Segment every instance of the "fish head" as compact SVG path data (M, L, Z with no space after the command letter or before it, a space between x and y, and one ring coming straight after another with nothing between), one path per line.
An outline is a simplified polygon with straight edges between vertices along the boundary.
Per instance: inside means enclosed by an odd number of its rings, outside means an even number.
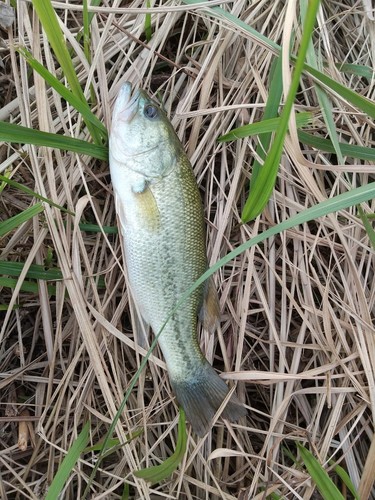
M113 112L110 139L110 154L113 159L125 167L142 175L149 180L167 175L176 163L176 160L182 151L182 147L166 115L157 102L149 97L145 91L140 89L132 91L132 85L128 82L122 86L116 101Z

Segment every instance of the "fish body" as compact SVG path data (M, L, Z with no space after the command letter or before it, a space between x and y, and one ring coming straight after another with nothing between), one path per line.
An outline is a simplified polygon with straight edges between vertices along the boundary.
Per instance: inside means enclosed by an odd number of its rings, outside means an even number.
M180 297L207 269L203 210L199 192L191 165L171 124L159 105L142 90L132 92L131 84L126 83L120 91L113 112L109 154L111 175L117 212L124 241L125 257L131 292L144 321L157 333ZM208 327L212 328L217 320L217 302L214 288L209 284L198 287L168 322L158 340L166 362L172 387L194 430L200 436L204 435L210 427L211 420L228 392L228 387L207 361L200 349L197 337L197 319L199 313ZM247 412L233 395L222 412L223 417L235 421Z

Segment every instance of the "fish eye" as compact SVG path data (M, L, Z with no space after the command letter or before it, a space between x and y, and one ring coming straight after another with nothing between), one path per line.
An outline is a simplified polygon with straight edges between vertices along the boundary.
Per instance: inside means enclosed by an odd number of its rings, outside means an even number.
M144 116L149 119L154 119L158 117L158 108L155 106L151 104L148 105L144 107Z

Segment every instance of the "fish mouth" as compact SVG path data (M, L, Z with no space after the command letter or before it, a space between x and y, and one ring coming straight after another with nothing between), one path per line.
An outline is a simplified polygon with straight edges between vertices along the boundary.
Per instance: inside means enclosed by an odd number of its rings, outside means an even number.
M126 123L130 123L136 114L138 110L139 99L141 94L141 90L137 90L133 92L132 85L130 82L125 82L121 88L117 98L113 114L116 120L120 120Z

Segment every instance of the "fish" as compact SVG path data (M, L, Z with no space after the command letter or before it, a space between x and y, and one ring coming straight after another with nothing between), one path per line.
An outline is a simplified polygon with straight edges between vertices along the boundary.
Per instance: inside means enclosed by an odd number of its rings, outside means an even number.
M109 140L109 162L117 215L123 240L124 253L131 295L144 322L157 334L182 295L208 268L203 207L198 186L190 162L176 133L161 106L142 89L134 90L130 82L125 82L121 88L114 105ZM228 386L209 363L200 349L197 334L198 316L210 331L214 330L218 322L219 310L216 290L212 280L198 287L173 315L158 338L158 342L165 360L172 389L195 433L202 438L210 429L213 418L229 392ZM233 422L246 415L246 410L234 393L220 414L223 418Z

